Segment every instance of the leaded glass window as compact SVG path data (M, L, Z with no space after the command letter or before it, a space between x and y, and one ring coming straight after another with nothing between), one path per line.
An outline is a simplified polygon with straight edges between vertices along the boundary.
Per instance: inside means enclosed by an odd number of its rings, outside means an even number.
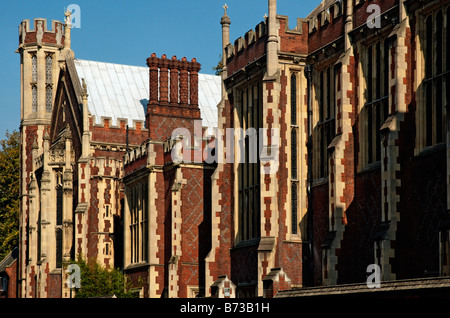
M47 85L46 88L46 110L47 112L51 112L52 110L52 98L53 96L52 91L52 87L51 85Z
M291 208L292 228L292 234L298 234L298 224L297 226L298 220L298 182L292 182L291 185Z
M32 112L37 112L38 103L37 92L37 87L36 85L32 85Z
M297 74L293 73L291 76L291 143L290 147L291 161L291 226L291 234L298 234L298 178L299 178L298 171L298 135L297 116L298 112L297 107L298 107L297 100Z
M52 81L52 55L48 54L46 58L46 81L47 83L51 83Z
M291 178L294 179L298 179L298 173L297 168L298 170L297 155L297 129L292 127L291 132Z
M260 141L257 133L262 126L262 112L261 110L262 90L261 84L255 83L243 88L239 95L240 97L238 108L239 112L239 122L244 134L237 149L241 158L238 169L239 215L238 231L240 241L242 241L260 237L260 163L258 154L260 153Z
M291 125L297 125L297 91L296 87L297 83L296 74L292 74L291 79Z
M37 81L37 56L33 54L31 58L32 64L32 82L36 83Z
M128 203L130 220L129 224L130 242L130 250L129 252L131 263L147 262L149 259L148 247L149 243L149 232L148 225L149 227L148 194L148 186L145 182L131 187L127 197L128 199Z

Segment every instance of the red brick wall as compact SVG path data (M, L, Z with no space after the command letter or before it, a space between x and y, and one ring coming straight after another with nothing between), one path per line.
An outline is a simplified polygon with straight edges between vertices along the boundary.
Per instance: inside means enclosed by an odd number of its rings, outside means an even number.
M14 262L11 266L6 268L5 271L8 277L8 279L7 292L0 292L0 299L3 298L16 298L17 292L17 283L18 283L16 279L17 277L18 263L19 262L15 261Z
M263 56L266 52L266 44L267 36L263 35L260 37L256 36L255 42L249 45L246 45L242 51L238 52L235 49L235 55L227 60L227 69L228 75L232 75L234 73L247 65L247 64L257 60Z
M210 272L214 280L218 279L219 276L226 275L234 282L232 278L233 272L230 255L230 250L234 243L234 227L233 216L234 198L233 194L234 184L234 172L233 164L225 163L223 166L223 171L219 173L217 183L221 197L219 204L221 208L218 216L220 217L219 229L220 233L218 237L212 238L219 240L220 247L215 250L215 262L210 265ZM233 99L233 95L228 95L229 100L225 101L224 106L219 115L225 122L223 127L218 127L226 132L226 128L233 128L233 108L234 104ZM222 141L226 144L225 136L223 136ZM212 213L212 218L216 217L216 215Z
M104 120L102 125L94 125L91 118L90 122L91 140L99 142L109 142L113 143L126 144L126 125L125 121L121 121L117 126L112 126L109 118ZM129 145L139 145L143 142L148 139L148 131L143 127L144 123L137 122L133 128L129 123L128 139Z
M340 37L344 35L344 31L345 17L343 14L338 17L333 19L332 16L330 22L319 27L319 29L309 34L308 46L308 50L309 54L313 53L320 48L336 40Z
M280 51L285 52L299 54L308 54L308 22L301 22L301 34L293 32L286 31L288 21L282 18L279 18L280 27L279 29L280 47Z
M47 292L47 298L61 298L62 296L62 279L61 274L49 274L48 276L47 285L48 283ZM48 263L47 266L46 273L48 274L49 270L48 269Z

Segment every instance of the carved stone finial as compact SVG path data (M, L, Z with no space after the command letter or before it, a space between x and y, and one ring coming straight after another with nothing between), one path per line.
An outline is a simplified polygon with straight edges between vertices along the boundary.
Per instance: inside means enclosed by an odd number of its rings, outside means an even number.
M46 141L50 140L50 136L47 130L46 129L43 136L43 140Z
M65 18L65 23L66 27L70 27L69 28L72 26L71 20L72 22L71 14L73 13L69 10L66 10L65 14L64 12Z
M82 92L81 90L82 97L86 97L87 99L88 95L87 90L87 85L84 78L82 78Z
M32 149L39 149L39 146L37 142L37 140L35 137L33 144L32 145Z
M224 9L224 14L222 18L221 19L221 24L225 24L229 25L231 22L230 18L228 17L227 12L228 7L226 3L223 7Z
M71 125L67 124L66 125L64 136L65 139L70 139L68 140L72 139L72 135L71 131L70 126Z

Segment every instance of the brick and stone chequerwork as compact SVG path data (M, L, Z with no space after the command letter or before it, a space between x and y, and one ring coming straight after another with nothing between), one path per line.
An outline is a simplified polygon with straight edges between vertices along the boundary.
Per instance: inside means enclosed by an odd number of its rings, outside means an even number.
M124 213L127 216L133 213L134 206L132 202L137 190L137 196L145 201L150 224L149 231L141 233L140 240L148 243L139 259L130 254L125 255L125 273L129 274L133 281L145 280L143 291L144 297L161 297L180 298L193 297L203 292L203 276L205 269L204 259L209 249L210 236L211 202L210 198L211 176L215 167L204 163L202 151L208 141L203 139L203 132L198 101L198 73L201 65L194 59L188 62L186 58L178 60L175 56L168 60L164 54L160 59L153 53L147 60L150 82L150 94L146 117L149 139L138 148L125 154L124 179L126 200ZM182 161L175 161L172 154L178 141L172 134L178 130L184 130L182 143L188 142L190 146L182 147ZM132 219L125 217L125 237L131 235ZM130 251L136 248L133 240L126 242L125 249ZM188 155L192 160L187 160Z
M342 285L364 288L370 264L379 266L381 282L415 279L449 275L450 253L450 178L448 113L450 56L450 0L368 0L346 1L324 0L306 17L292 21L277 12L277 0L267 0L268 14L259 24L234 41L230 37L231 20L227 5L220 21L222 33L222 68L220 77L212 76L217 104L208 105L217 134L207 131L200 62L195 59L150 55L144 68L78 60L70 47L70 25L36 18L32 27L27 19L19 26L19 49L21 61L21 178L20 237L17 290L20 297L70 297L65 267L79 255L108 267L121 267L137 296L149 298L233 297L276 297L290 289Z

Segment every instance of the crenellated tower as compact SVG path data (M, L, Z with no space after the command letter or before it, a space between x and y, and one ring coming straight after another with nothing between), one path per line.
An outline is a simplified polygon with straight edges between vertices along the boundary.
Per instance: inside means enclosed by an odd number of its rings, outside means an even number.
M70 46L70 41L64 41L70 37L70 14L66 14L66 23L54 20L48 26L47 19L35 18L31 24L29 20L23 20L19 26L19 46L16 52L20 54L20 65L21 107L20 122L21 144L21 182L20 189L21 193L20 212L20 266L19 270L21 297L44 297L41 293L45 288L45 286L35 289L31 288L36 286L41 256L45 254L43 246L38 243L38 228L41 224L42 218L38 195L44 194L47 184L36 184L34 174L36 162L32 155L45 152L45 142L51 122L52 111L59 74L60 64L69 55L73 56ZM47 181L44 176L43 182Z

